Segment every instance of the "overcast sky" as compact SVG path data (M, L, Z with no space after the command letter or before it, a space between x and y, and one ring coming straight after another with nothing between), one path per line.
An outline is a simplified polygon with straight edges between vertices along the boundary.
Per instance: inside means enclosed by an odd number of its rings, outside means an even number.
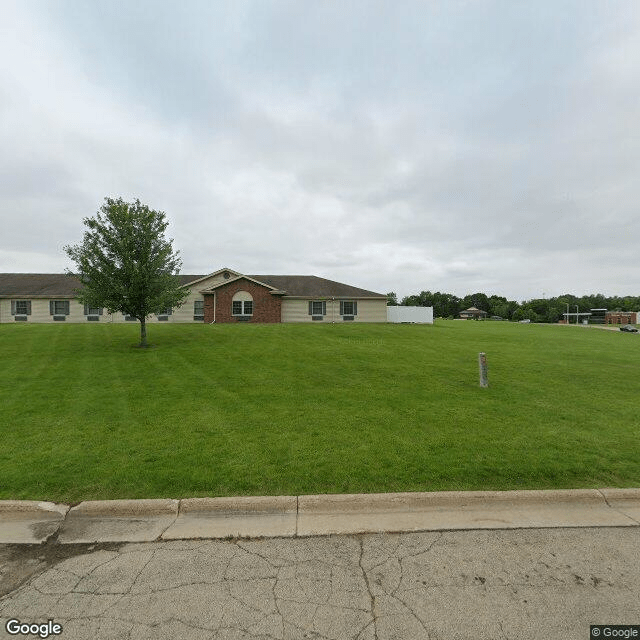
M169 216L169 235L183 258L183 273L208 273L224 267L255 274L313 274L384 293L395 290L400 297L428 289L464 294L481 291L518 300L569 293L640 294L640 1L628 0L387 1L115 1L0 1L0 272L61 272L72 265L61 247L81 241L84 217L96 214L105 196L138 199Z

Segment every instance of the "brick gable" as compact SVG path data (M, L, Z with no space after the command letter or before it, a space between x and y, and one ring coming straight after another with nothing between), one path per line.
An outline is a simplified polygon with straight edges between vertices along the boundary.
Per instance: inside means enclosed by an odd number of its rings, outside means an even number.
M252 295L253 301L253 314L249 321L256 323L270 323L281 322L281 308L282 302L280 297L271 294L270 289L245 278L241 278L215 288L215 295L204 293L204 323L210 323L214 321L218 323L237 322L237 318L232 315L232 304L233 296L239 291L245 291Z

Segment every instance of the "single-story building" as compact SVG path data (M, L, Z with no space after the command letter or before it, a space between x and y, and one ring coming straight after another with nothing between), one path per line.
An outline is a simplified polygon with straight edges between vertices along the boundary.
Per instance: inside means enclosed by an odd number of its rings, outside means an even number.
M276 275L245 275L226 267L207 275L180 275L181 283L188 291L188 297L180 308L166 310L147 319L151 322L207 323L250 322L267 323L284 322L387 322L386 295L314 276ZM64 274L15 274L0 274L0 323L15 322L125 322L136 320L121 313L108 314L106 309L88 307L79 303L75 291L81 286L77 278Z
M605 312L605 324L637 324L637 312L609 311Z
M473 319L484 318L488 315L486 311L480 310L474 306L469 308L459 313L461 319Z

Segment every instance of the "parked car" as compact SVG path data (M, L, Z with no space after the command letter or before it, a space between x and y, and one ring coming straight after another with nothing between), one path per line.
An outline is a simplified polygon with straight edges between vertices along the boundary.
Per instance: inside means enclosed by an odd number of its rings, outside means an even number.
M638 332L638 329L632 325L628 324L620 327L620 331L627 332Z

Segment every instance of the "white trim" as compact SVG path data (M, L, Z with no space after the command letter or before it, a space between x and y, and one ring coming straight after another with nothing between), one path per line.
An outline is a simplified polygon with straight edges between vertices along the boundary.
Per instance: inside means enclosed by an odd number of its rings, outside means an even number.
M203 293L210 293L214 290L222 286L224 286L237 281L241 279L245 279L249 281L264 287L272 291L277 291L278 289L263 282L254 279L242 274L241 274L236 277L217 284L213 285L208 289L202 290L198 292Z
M238 272L234 270L227 268L223 268L202 277L184 284L182 287L190 287L197 283L205 280L225 272L229 272L230 274L243 275ZM229 282L236 278L229 278L231 279L225 280L225 282Z
M232 300L232 317L247 316L253 316L253 300ZM241 312L237 314L234 310L234 305L238 302L241 306ZM251 313L246 313L246 304L251 304Z

